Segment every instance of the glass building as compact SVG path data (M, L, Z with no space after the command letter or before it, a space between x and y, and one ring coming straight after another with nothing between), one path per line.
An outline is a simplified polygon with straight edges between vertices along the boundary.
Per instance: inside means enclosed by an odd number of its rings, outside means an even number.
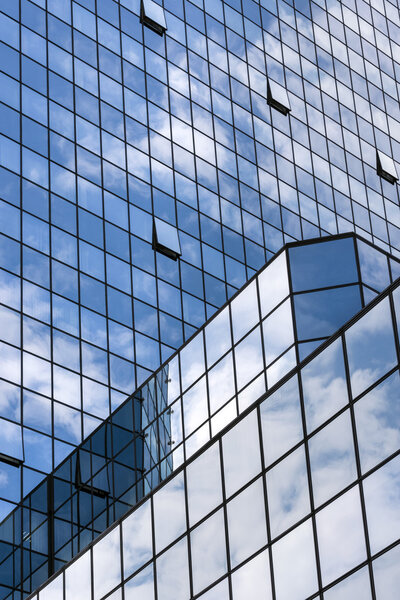
M38 595L40 600L61 600L64 586L67 600L79 598L77 568L93 587L93 600L149 598L242 598L254 595L250 584L263 572L260 598L280 600L295 598L392 598L398 581L399 509L384 498L398 498L398 346L396 278L400 275L400 218L398 188L400 168L400 18L397 0L0 0L0 599L26 597L140 501L130 516L134 536L147 527L153 543L131 549L125 545L124 519ZM251 524L229 513L239 495L259 522L257 542L237 558L233 548L245 545L242 530L230 530L232 522L251 532ZM230 490L225 441L231 435L256 444L239 452L237 468L254 470ZM190 465L211 459L209 488L199 488L197 501L189 489ZM273 450L266 450L262 397L266 407L278 403ZM101 556L116 552L121 531L123 570L115 563L102 583L96 573L107 574ZM303 545L304 580L301 585L284 570ZM323 400L308 399L303 373L308 367ZM335 544L350 529L348 561ZM175 487L185 511L169 515ZM159 543L160 519L170 521L170 533ZM172 564L181 575L182 587L168 575ZM205 551L211 538L220 552L214 558ZM299 408L278 416L295 397ZM240 491L245 484L257 482L258 492ZM220 474L215 474L217 455L222 457ZM335 563L331 552L343 556L343 564ZM241 444L232 441L232 460ZM340 525L340 514L355 522Z

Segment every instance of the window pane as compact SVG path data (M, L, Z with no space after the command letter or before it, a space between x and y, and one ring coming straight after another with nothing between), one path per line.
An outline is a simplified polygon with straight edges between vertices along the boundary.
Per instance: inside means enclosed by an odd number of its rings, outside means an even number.
M224 574L227 568L226 559L226 543L224 517L223 511L220 510L192 531L190 536L191 540L192 571L193 575L193 590L195 594L199 592Z
M153 495L154 514L155 536L156 552L160 551L185 531L186 527L186 516L183 473L180 473Z
M346 378L341 339L337 339L331 344L321 353L317 356L307 365L301 370L304 404L306 416L307 428L309 432L319 426L348 402Z
M260 448L259 441L257 411L253 411L223 436L222 441L226 497L232 496L231 495L259 473L261 469Z
M194 524L222 502L221 473L219 448L219 444L214 444L191 463L187 467L186 472L187 478L188 506L190 523Z
M397 359L394 341L393 326L388 298L385 298L351 327L346 333L346 340L353 397L357 396L375 381L386 373L397 364Z
M227 511L229 538L229 548L232 568L236 566L267 543L267 534L265 516L265 508L264 491L262 479L261 478L247 488L227 504Z
M359 564L366 558L366 552L363 521L361 511L359 489L355 487L318 513L316 517L318 539L323 585L327 584Z
M272 546L272 552L275 580L276 596L276 600L303 600L317 590L318 586L315 557L314 540L311 521L308 520L280 540Z

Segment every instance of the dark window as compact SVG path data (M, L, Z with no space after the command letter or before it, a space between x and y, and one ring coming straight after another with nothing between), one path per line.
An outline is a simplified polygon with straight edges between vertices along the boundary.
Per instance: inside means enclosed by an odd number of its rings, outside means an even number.
M143 23L152 29L157 33L161 35L166 31L167 27L165 18L164 9L158 4L152 0L142 0L141 5L141 22Z

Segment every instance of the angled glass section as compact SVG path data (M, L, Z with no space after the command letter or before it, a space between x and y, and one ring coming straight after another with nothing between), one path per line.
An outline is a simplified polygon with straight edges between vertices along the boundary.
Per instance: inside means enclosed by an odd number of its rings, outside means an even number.
M270 79L268 79L267 84L267 103L272 107L281 113L287 115L291 110L290 102L288 96L286 89L277 83Z
M393 159L381 151L377 149L377 174L393 185L398 180L398 176L396 167Z
M152 0L141 0L141 21L160 35L161 35L166 31L167 27L165 17L164 9L158 4Z
M181 255L181 249L179 237L177 229L173 226L157 218L154 218L153 231L153 248L165 255L175 260Z

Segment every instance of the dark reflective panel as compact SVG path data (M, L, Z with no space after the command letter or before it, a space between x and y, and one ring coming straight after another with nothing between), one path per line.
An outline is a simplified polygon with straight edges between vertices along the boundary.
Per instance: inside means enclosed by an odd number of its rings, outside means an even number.
M301 373L307 429L310 432L317 427L334 414L348 402L348 396L346 378L341 338L331 344L302 369Z
M309 290L318 288L357 282L358 278L353 239L348 239L336 240L306 245L299 247L289 249L289 255L291 270L293 292Z
M327 337L336 331L339 327L345 323L362 308L359 285L294 295L294 300L296 324L298 339L303 340L321 337Z
M351 380L351 385L353 397L357 396L375 381L397 364L397 359L394 341L393 327L389 301L385 298L358 321L345 333Z
M354 406L357 430L357 437L362 471L365 472L395 452L400 448L400 414L399 391L400 385L399 372L395 373L360 399Z

